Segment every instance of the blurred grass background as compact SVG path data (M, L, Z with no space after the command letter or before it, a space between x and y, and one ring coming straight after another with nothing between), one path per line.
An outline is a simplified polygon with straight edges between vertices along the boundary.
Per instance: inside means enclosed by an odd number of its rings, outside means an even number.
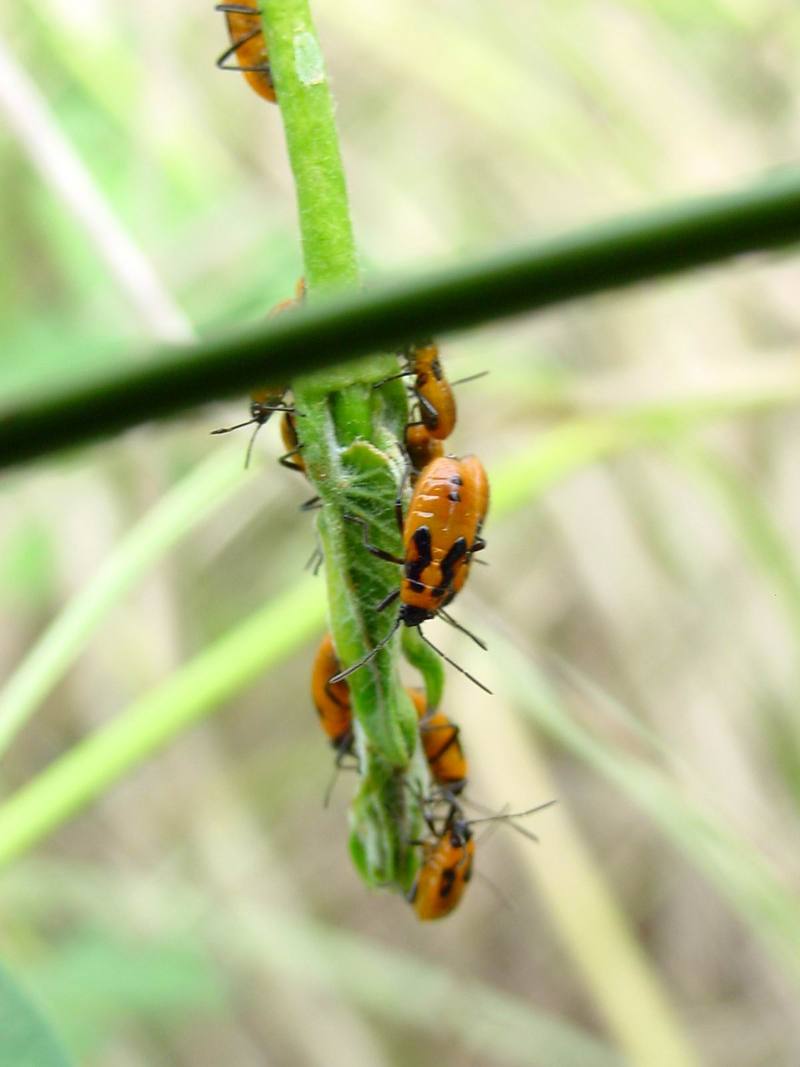
M417 1064L709 1064L742 1067L798 1064L800 721L800 508L796 491L798 270L792 258L773 256L449 339L443 351L451 378L490 368L490 378L460 390L456 452L477 451L491 469L496 505L488 527L491 568L475 574L460 611L492 644L488 658L439 631L435 636L499 693L490 701L450 674L444 708L463 725L478 799L496 808L560 799L538 822L539 848L502 829L478 844L479 881L446 924L418 927L401 899L365 892L346 857L347 775L322 809L331 763L308 700L307 673L316 639L305 640L225 702L224 713L184 734L0 876L0 950L84 1065ZM800 14L790 0L564 0L560 4L313 0L335 92L357 235L367 275L407 271L668 198L731 186L796 160L800 135ZM215 331L258 317L291 291L301 264L279 114L212 63L225 44L224 24L208 5L43 0L0 11L3 89L0 389L33 380L45 391L53 367L112 358L116 349ZM297 581L314 542L301 481L276 465L277 430L262 432L252 472L239 472L246 442L209 439L208 430L239 418L246 401L179 419L6 478L0 491L0 661L8 679L62 612L61 664L26 704L31 720L6 752L0 773L7 796L80 740L168 684L172 674ZM79 158L95 185L82 188L62 152Z

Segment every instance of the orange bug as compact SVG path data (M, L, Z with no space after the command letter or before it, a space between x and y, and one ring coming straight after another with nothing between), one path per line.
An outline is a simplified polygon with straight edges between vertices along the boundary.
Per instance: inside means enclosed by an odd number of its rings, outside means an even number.
M422 843L422 863L408 896L419 920L429 921L446 917L458 906L472 876L475 850L475 844L470 825L460 817L458 810L454 806L440 835Z
M444 445L441 441L433 437L422 423L411 423L406 427L405 442L405 450L412 469L411 480L413 486L419 474L430 462L444 455Z
M243 0L237 3L220 3L214 9L225 14L231 44L217 60L218 69L242 72L255 93L271 102L277 102L260 14L260 10L254 0ZM235 54L237 65L227 65L226 61Z
M340 668L330 632L322 638L313 663L311 688L313 701L319 716L321 726L337 753L337 764L353 752L352 706L349 688L345 682L331 682L332 678ZM421 739L432 777L438 784L446 787L449 795L460 792L466 783L467 765L459 740L459 728L441 712L427 713L425 694L409 687L406 691L414 704L419 718Z
M285 411L281 423L281 435L284 445L287 450L279 459L279 463L289 469L306 474L307 468L302 453L303 446L299 440L297 432L297 414L296 410ZM319 495L315 495L300 505L300 511L310 511L321 505ZM323 558L321 551L318 547L309 561L308 566L316 574Z
M445 713L435 710L428 710L425 694L419 690L406 690L415 706L419 720L420 738L432 778L451 795L460 793L465 787L468 774L468 764L460 742L460 728L449 719Z
M457 907L472 877L475 852L475 842L471 827L477 823L514 819L530 815L551 806L556 801L549 801L526 811L465 820L461 809L454 803L450 808L441 831L437 832L432 818L425 816L432 838L418 843L422 846L422 863L407 897L420 921L430 921L446 917ZM513 829L534 841L539 841L535 835L512 822Z
M353 742L351 697L348 685L344 682L333 682L332 678L340 668L330 633L326 633L319 646L313 663L311 685L312 698L323 729L337 753L337 765L344 756L352 752Z
M245 467L249 466L256 437L259 431L269 420L274 412L279 411L286 413L294 412L293 408L284 402L287 387L279 387L263 386L251 391L250 418L238 424L232 426L219 428L210 432L214 435L228 433L250 425L256 425L248 445L245 460Z
M396 622L387 635L361 660L339 673L334 680L339 681L371 660L388 642L401 624L418 627L421 638L444 658L484 690L489 690L446 656L422 633L421 624L437 615L468 634L485 650L485 645L453 620L444 609L462 588L468 575L472 556L486 546L480 534L489 503L489 484L484 468L476 456L439 457L426 466L419 476L404 521L401 497L396 502L396 516L402 532L405 555L400 558L368 542L368 523L361 517L346 514L344 518L362 526L363 546L377 558L403 566L403 577L399 588L391 592L376 608L380 611L399 598L401 605Z
M405 433L405 450L411 466L411 485L415 484L417 475L429 463L445 454L442 436L432 431L424 420L419 422L412 422L407 425ZM489 372L481 372L450 383L454 386L476 380L485 376Z
M375 388L395 379L413 376L414 380L411 391L418 405L420 421L409 424L406 433L406 449L412 461L413 468L418 471L429 461L443 454L443 448L434 444L448 438L453 432L456 422L456 404L452 387L484 377L488 372L481 372L450 383L446 377L441 364L438 347L433 341L429 340L409 346L398 354L406 361L406 369L377 383Z
M418 404L421 422L412 425L422 425L431 437L437 440L443 440L450 436L455 426L456 418L456 406L451 387L446 378L440 362L438 346L430 340L408 346L398 354L406 361L406 369L377 383L375 388L398 378L415 377L411 390Z
M282 440L287 451L279 460L280 464L290 469L305 473L306 466L301 454L302 446L299 442L296 425L296 414L292 411L286 411L283 415L280 427Z
M301 276L295 284L294 297L281 301L272 308L269 313L269 319L273 318L304 303L307 291L306 284L304 276Z
M241 423L211 431L215 435L231 432L247 426L256 424L248 446L244 466L248 467L256 437L261 427L267 423L274 412L282 412L287 416L294 417L294 408L283 401L289 386L261 386L251 390L250 418ZM302 276L296 284L294 298L281 301L271 309L268 317L272 318L294 308L304 300L306 291L305 280Z
M413 392L418 402L422 423L430 436L437 440L444 440L452 434L456 421L456 407L454 395L441 366L438 347L432 340L422 344L410 346L404 353L408 366L407 373L414 374Z

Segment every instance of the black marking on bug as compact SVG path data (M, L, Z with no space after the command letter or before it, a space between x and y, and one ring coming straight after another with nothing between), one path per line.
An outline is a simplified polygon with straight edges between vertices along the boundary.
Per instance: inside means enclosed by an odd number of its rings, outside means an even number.
M455 567L458 562L466 557L468 549L466 540L463 536L457 538L441 562L440 566L441 576L441 585L435 594L441 596L453 582Z
M349 705L346 701L342 701L328 681L325 684L325 692L334 704L338 707L344 710L348 709Z
M460 749L458 742L459 727L451 723L441 724L442 731L451 730L452 732L449 737L446 736L444 741L440 748L431 754L428 758L430 763L434 763L440 759L449 749L455 745ZM421 729L425 730L424 723Z
M407 562L405 566L405 575L415 591L420 592L424 589L424 585L420 581L421 573L432 563L432 538L429 526L420 526L413 532L412 541L418 553L417 559Z
M442 899L447 899L453 890L456 880L456 872L455 868L445 868L442 872L442 878L439 891L439 897Z

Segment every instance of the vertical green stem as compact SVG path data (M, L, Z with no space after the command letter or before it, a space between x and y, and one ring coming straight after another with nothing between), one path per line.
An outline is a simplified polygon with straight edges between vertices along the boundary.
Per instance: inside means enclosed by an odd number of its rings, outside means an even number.
M345 666L358 661L391 631L395 612L376 613L374 606L398 586L397 568L370 555L363 545L363 530L348 519L356 515L364 521L370 540L397 555L402 547L393 516L403 457L397 445L409 416L404 388L396 381L375 387L397 371L396 360L389 354L292 380L298 432L307 474L322 502L317 526L325 557L331 629L338 654ZM359 284L359 270L330 91L322 55L307 0L266 0L262 17L296 190L307 287L310 301ZM371 663L350 677L362 785L352 811L351 852L363 877L372 884L407 886L415 860L407 841L415 836L420 815L406 776L417 746L416 714L397 678L398 641L395 637Z
M353 287L359 281L359 271L331 95L321 50L307 0L266 0L263 14L273 75L282 115L289 158L294 177L306 276L310 290Z

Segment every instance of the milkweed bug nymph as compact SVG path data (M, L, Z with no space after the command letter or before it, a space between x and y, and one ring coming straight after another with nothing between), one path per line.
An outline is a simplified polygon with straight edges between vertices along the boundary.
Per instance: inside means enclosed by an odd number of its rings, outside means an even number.
M438 440L444 440L452 434L456 420L456 410L455 399L440 362L438 346L430 341L422 345L409 347L406 354L409 367L415 377L413 390L419 405L421 421L431 436Z
M245 459L245 468L249 467L252 452L256 437L261 428L268 422L274 412L294 413L294 408L283 402L287 387L272 387L266 386L254 389L251 393L250 418L238 424L232 426L219 428L210 432L214 435L228 433L251 425L255 427L248 444Z
M438 440L443 440L450 436L455 426L456 418L455 399L440 362L438 346L431 340L410 345L398 354L407 362L405 370L378 383L375 388L393 379L413 376L414 380L411 389L418 403L421 421L430 436Z
M406 362L406 369L377 383L374 388L398 378L413 377L414 381L410 388L419 412L419 421L410 423L406 431L406 449L414 471L420 471L426 464L444 453L441 443L452 434L456 423L456 404L452 387L484 377L488 372L480 372L450 383L445 374L440 361L438 347L431 339L408 346L398 354Z
M353 742L351 697L348 685L344 682L333 682L332 678L340 669L331 634L327 632L319 645L312 667L311 690L313 701L318 714L321 726L337 753L337 765L344 757L352 752Z
M406 427L405 440L405 449L411 468L411 485L415 485L419 474L430 462L445 455L443 442L431 436L426 427L421 423L411 423Z
M406 370L393 377L414 377L411 390L419 408L420 423L435 440L443 441L452 434L456 424L456 405L453 387L485 376L488 372L481 372L449 383L440 360L438 347L432 340L409 346L399 354L406 361Z
M344 518L361 526L364 548L379 559L401 565L403 569L402 583L377 606L380 611L399 598L401 605L396 622L388 634L362 659L337 675L335 681L341 680L370 661L389 641L400 625L418 627L421 638L445 659L486 692L490 691L436 648L422 632L421 624L436 616L463 630L485 650L485 645L453 620L445 610L463 586L468 576L473 555L486 547L480 534L489 504L489 486L485 471L478 457L468 456L461 459L454 457L440 457L431 462L419 475L404 520L401 499L396 501L396 515L403 537L404 557L400 558L369 543L367 521L360 517L346 514Z
M296 418L294 411L286 411L283 415L280 426L281 435L284 446L287 450L285 454L279 458L279 464L305 474L306 468L301 452L302 448L297 435Z
M337 766L341 764L345 756L353 754L354 735L351 696L347 683L331 681L340 667L334 647L331 634L327 632L320 643L313 663L311 686L312 698L323 730L337 753ZM437 784L445 788L449 797L461 791L466 783L467 762L459 741L460 729L441 712L428 710L425 695L419 690L407 688L406 691L417 711L421 741L432 777Z
M270 102L277 102L259 8L255 2L242 1L237 3L220 3L214 9L225 14L231 45L220 56L217 61L218 69L241 72L256 93ZM227 64L228 60L235 55L236 64Z
M419 722L420 739L431 776L438 786L442 786L449 795L456 795L463 791L466 784L468 773L468 764L460 740L460 728L448 718L446 714L440 710L428 709L425 694L421 690L407 690L417 711Z
M287 451L278 459L279 463L287 468L307 475L307 467L302 453L303 447L298 438L296 421L299 413L295 409L284 412L280 427L282 440ZM320 496L316 495L300 505L300 511L312 511L320 506ZM320 550L316 550L310 562L315 568L314 573L316 574L321 558Z
M250 418L233 426L220 428L210 431L214 435L228 433L251 425L255 427L248 446L245 459L245 469L249 466L256 437L261 428L268 422L274 412L282 412L287 416L295 417L294 408L283 401L289 386L262 386L251 390ZM305 280L302 276L295 285L295 298L281 301L270 310L269 318L273 318L296 307L304 301L306 289Z
M475 851L475 842L469 824L457 815L458 810L454 806L441 833L421 843L422 851L422 863L407 898L420 921L429 921L446 917L458 906L472 877Z
M446 917L458 906L472 877L475 852L475 842L471 827L478 823L515 819L527 816L551 806L556 801L549 801L526 811L515 813L505 813L466 821L460 806L452 803L441 830L437 830L434 819L426 815L426 821L432 838L418 843L422 849L422 863L407 897L420 921L430 921ZM513 829L536 841L535 835L511 822Z

